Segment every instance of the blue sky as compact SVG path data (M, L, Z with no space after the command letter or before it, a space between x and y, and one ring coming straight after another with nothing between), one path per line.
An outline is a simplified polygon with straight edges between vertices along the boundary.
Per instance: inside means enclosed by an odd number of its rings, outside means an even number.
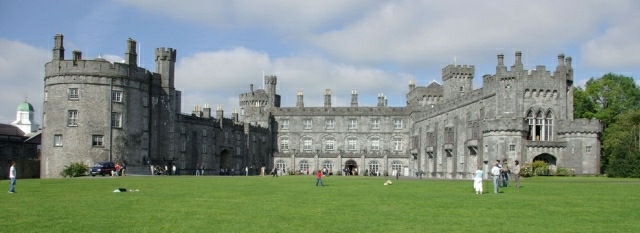
M360 106L374 106L378 92L386 94L391 106L404 106L409 80L415 80L418 86L425 86L434 80L441 82L441 68L453 63L475 65L474 89L481 88L481 76L494 73L497 54L504 53L507 67L513 64L515 51L522 51L525 69L534 69L536 65L545 65L548 70L554 70L559 52L573 58L575 85L582 85L590 78L613 72L637 78L640 67L640 2L619 0L605 1L574 0L556 1L419 1L332 0L316 1L279 0L273 1L129 0L84 1L78 0L42 1L0 0L0 124L15 121L15 109L27 96L36 109L36 121L41 124L43 90L44 64L52 59L53 35L63 33L66 58L70 58L72 50L82 50L84 60L100 56L117 63L124 58L127 37L138 41L140 65L155 72L154 49L158 47L177 48L176 89L183 91L182 112L190 112L195 105L222 106L227 114L238 107L238 94L249 91L249 83L260 89L263 74L278 76L278 92L282 97L282 106L295 106L296 92L303 91L306 106L323 106L324 89L332 89L333 106L349 106L351 89L358 90Z

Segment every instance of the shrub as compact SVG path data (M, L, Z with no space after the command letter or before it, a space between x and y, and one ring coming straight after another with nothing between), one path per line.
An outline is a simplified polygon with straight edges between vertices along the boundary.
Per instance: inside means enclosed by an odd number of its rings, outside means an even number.
M533 168L531 163L525 163L522 167L520 171L521 178L522 177L530 177L534 176Z
M537 160L539 161L534 161L532 165L533 171L536 176L547 176L553 174L550 172L549 165L547 164L541 160Z
M555 173L553 174L556 176L575 176L575 170L573 169L561 167L558 167Z
M66 166L65 167L61 173L61 174L64 178L69 177L77 177L81 176L85 174L89 171L89 167L86 165L82 163L71 163L70 165Z

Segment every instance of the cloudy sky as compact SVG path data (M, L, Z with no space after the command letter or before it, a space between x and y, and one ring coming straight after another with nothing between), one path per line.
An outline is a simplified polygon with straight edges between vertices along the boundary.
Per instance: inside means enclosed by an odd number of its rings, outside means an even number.
M238 106L238 94L249 91L249 84L262 88L262 74L278 76L278 91L284 107L295 106L297 90L304 92L305 106L322 106L325 89L332 89L333 106L349 106L351 89L358 90L360 106L374 106L378 92L386 94L391 106L404 106L409 80L415 80L418 86L425 86L434 81L441 82L441 68L453 63L475 65L474 89L481 88L481 76L494 73L497 54L504 53L507 66L513 65L515 51L522 51L525 69L533 69L537 65L545 65L550 70L555 69L559 52L572 57L576 84L584 84L590 77L599 77L608 72L620 73L637 79L640 68L640 1L611 0L607 1L572 0L558 1L466 1L280 0L213 1L205 0L121 0L87 1L80 0L34 1L0 0L0 123L14 122L16 107L27 98L36 108L36 121L41 124L43 93L44 64L51 60L54 34L64 34L65 57L70 59L72 50L82 50L84 60L100 56L116 62L123 61L127 38L134 38L139 44L140 66L155 72L154 49L158 47L170 47L177 50L175 87L183 92L182 112L190 112L194 106L208 103L214 108L220 104L228 114Z

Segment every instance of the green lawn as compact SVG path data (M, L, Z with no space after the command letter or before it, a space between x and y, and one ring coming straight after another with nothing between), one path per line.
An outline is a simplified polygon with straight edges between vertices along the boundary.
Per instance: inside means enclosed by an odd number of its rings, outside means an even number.
M493 194L491 181L484 181L485 195L475 195L471 180L419 180L409 179L393 180L392 186L382 186L387 177L324 177L325 187L315 187L315 176L260 177L178 176L130 176L115 178L89 177L66 179L18 180L15 194L4 193L0 195L0 232L251 232L560 232L636 232L640 227L640 179L616 179L597 177L543 177L522 179L522 189L504 188L500 194ZM140 191L120 193L113 192L118 186ZM8 180L1 180L0 185L8 190Z

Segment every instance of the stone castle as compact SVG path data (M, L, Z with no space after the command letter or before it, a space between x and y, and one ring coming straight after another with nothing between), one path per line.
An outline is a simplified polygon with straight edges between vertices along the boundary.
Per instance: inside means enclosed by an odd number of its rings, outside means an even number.
M246 167L278 167L280 171L304 173L326 168L336 173L345 171L355 175L384 175L397 172L405 176L422 173L425 177L468 179L479 166L486 170L490 169L490 162L497 159L520 160L522 164L540 159L553 166L574 169L575 174L599 174L601 124L598 120L573 119L573 71L570 58L559 55L556 71L547 71L544 66L537 66L535 70L524 70L520 52L516 52L515 64L509 69L503 63L503 55L499 53L495 75L483 75L483 88L472 90L474 71L474 66L449 65L442 70L442 85L434 81L423 88L409 82L406 107L388 107L384 94L379 94L377 106L359 106L357 90L352 90L351 106L331 106L331 89L326 89L324 107L304 107L303 92L298 93L296 107L280 107L280 95L276 94L277 76L265 76L265 89L254 89L251 83L249 92L239 94L240 114L234 110L231 119L224 118L222 108L218 106L213 117L210 105L196 106L190 115L181 113L181 93L174 88L175 49L156 48L156 71L152 72L137 66L136 41L128 39L124 63L112 63L103 59L83 60L81 51L73 51L72 59L64 60L63 35L56 35L52 61L45 64L45 87L43 119L41 178L58 177L64 166L76 161L91 164L101 161L125 162L128 167L145 167L151 164L174 164L188 175L200 165L213 170L229 168L239 171Z

